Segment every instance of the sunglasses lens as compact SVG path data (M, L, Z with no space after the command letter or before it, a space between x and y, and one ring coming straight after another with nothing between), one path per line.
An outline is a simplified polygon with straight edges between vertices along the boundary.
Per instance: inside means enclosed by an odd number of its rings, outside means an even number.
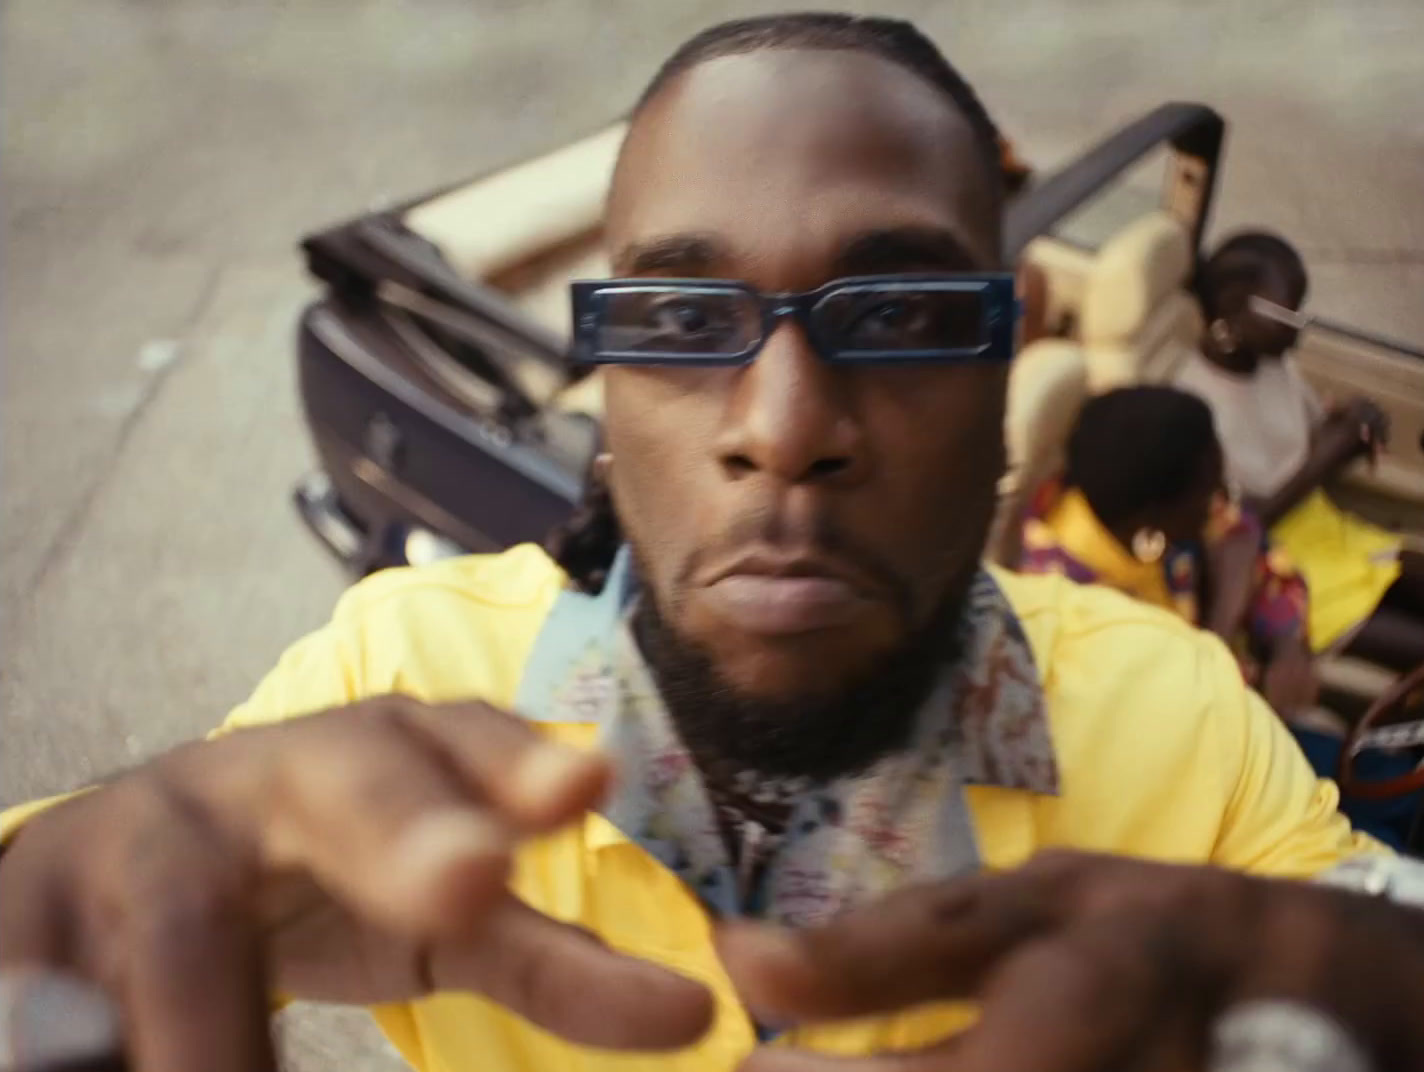
M840 362L914 361L1007 361L1013 357L1013 334L1017 313L1012 276L996 273L981 276L905 277L868 277L841 280L808 293L760 294L739 283L672 280L617 280L575 283L575 344L581 360L597 363L689 363L733 365L750 362L774 325L791 316L800 322L816 352L825 360Z
M761 335L761 313L757 302L749 293L731 288L679 286L628 286L600 289L594 296L596 332L593 344L597 353L608 358L698 358L737 357L753 347Z
M898 354L958 356L977 353L989 343L989 320L985 294L978 289L959 287L949 284L886 284L856 284L832 291L815 309L819 329L838 358L849 359L878 355L892 358Z

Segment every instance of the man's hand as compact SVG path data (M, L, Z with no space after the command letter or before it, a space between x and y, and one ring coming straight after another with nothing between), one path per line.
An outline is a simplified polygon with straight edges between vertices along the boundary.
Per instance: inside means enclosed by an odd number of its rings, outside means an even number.
M1342 1024L1380 1069L1424 1068L1424 914L1324 887L1247 878L1226 872L1073 854L1048 854L1017 872L907 890L817 931L794 933L743 924L726 928L719 938L726 963L750 1008L764 1022L781 1025L886 1012L932 1001L965 998L982 1000L981 1019L966 1033L928 1051L847 1061L776 1048L761 1049L744 1068L745 1072L1076 1072L1129 1068L1136 1072L1184 1072L1207 1067L1213 1029L1227 1013L1268 998L1301 1003Z
M264 1072L275 1068L267 1022L273 988L291 997L358 1003L398 1001L441 989L478 991L573 1042L624 1049L667 1049L696 1040L711 1019L711 997L701 986L651 965L613 953L585 932L539 915L510 895L506 886L514 846L578 819L602 797L611 776L605 759L544 742L523 721L480 704L427 707L404 698L387 698L182 749L34 820L0 859L0 966L7 971L43 968L99 984L122 1009L130 1066L141 1072Z

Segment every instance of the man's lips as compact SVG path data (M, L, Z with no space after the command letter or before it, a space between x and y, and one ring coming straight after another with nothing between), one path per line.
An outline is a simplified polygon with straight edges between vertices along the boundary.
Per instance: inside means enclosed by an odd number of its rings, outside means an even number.
M847 625L872 605L874 589L838 561L808 557L779 557L763 554L746 556L715 574L705 589L712 612L729 626L749 633L771 636L800 634Z

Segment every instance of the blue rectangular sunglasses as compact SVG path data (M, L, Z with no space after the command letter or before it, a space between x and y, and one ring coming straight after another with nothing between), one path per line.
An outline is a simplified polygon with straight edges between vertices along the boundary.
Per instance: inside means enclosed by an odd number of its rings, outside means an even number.
M829 363L1000 363L1012 360L1018 309L1012 273L853 276L835 280L811 291L765 294L742 282L698 279L619 279L572 282L574 360L591 364L735 366L752 362L783 318L795 317L819 355Z

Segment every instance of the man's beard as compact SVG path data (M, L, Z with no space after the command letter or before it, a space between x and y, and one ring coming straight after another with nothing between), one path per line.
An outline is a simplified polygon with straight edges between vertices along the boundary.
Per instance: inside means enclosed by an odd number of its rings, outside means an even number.
M760 699L741 694L721 676L707 652L680 635L666 619L651 592L645 588L634 611L632 629L679 735L705 773L711 768L825 782L863 772L883 757L909 747L920 708L933 689L943 668L959 658L964 648L964 611L972 577L967 577L948 592L931 618L876 664L832 696L787 700Z

